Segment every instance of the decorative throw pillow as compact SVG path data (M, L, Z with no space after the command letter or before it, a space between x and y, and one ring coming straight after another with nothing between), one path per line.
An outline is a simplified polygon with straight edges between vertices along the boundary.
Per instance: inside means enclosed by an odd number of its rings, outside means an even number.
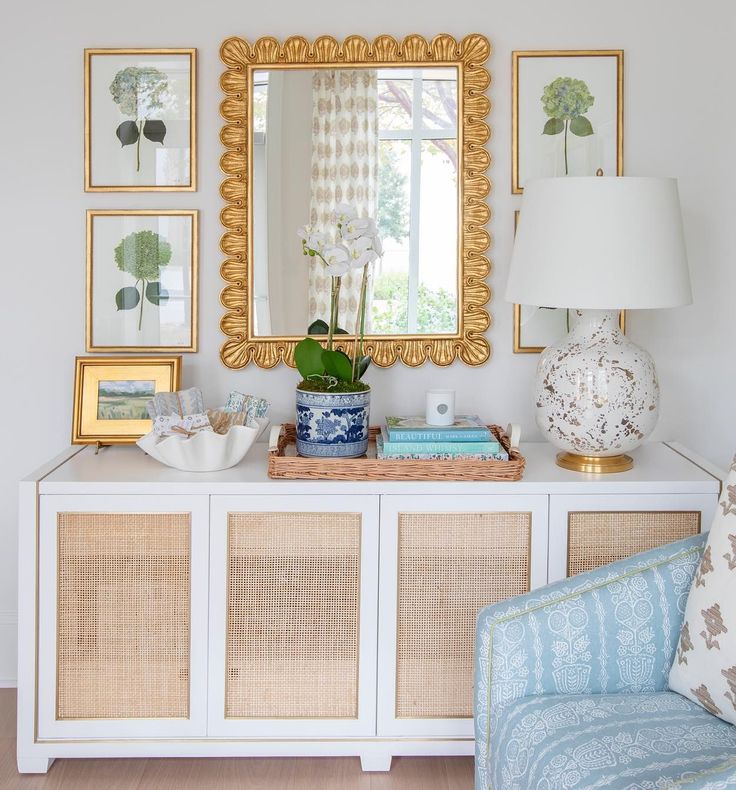
M669 677L670 688L696 702L711 713L736 725L736 456L726 480L722 497L697 571L688 598L680 638Z

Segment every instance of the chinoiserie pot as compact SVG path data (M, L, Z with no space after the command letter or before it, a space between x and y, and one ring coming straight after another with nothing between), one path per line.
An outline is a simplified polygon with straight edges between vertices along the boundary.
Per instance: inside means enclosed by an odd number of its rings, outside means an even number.
M369 426L370 390L350 393L333 393L306 391L296 388L296 448L299 455L315 457L357 457L366 453L368 444Z

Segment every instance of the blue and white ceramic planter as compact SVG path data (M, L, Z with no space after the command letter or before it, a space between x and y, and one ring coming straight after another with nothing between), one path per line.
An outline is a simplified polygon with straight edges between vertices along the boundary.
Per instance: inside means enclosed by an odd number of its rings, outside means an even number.
M327 393L296 390L296 448L299 455L315 457L357 457L366 453L368 444L369 424L370 390L353 393Z

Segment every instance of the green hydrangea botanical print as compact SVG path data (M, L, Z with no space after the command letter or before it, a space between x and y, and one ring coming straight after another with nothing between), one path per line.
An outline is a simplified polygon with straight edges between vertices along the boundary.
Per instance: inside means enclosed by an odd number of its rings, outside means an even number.
M568 131L577 136L583 137L592 135L594 131L590 120L584 116L593 104L595 99L584 81L568 77L558 77L548 85L544 87L541 99L544 111L549 118L543 129L543 134L554 135L564 132L564 152L565 174L569 174L567 142Z
M113 100L118 106L121 113L136 120L123 121L116 130L116 135L123 146L136 144L136 170L140 172L140 143L142 135L153 142L163 144L166 128L163 120L151 118L167 108L170 98L168 77L164 72L152 67L127 67L117 73L110 86L110 90Z
M129 274L136 279L135 286L129 286L119 289L115 296L117 310L130 310L140 305L138 331L142 329L143 309L146 300L156 306L168 300L169 296L167 291L160 286L160 270L170 262L172 255L171 244L164 238L149 229L132 233L122 239L114 251L115 262L119 270Z

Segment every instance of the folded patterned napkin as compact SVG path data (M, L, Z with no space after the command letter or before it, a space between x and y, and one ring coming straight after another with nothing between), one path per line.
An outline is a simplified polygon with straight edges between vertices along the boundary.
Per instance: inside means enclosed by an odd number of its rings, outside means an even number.
M249 421L266 416L270 403L265 399L251 395L247 395L233 390L229 395L223 411L232 413L242 412L246 414Z
M168 436L178 435L186 437L191 436L201 431L210 431L214 430L206 413L186 415L182 417L176 415L160 415L155 418L153 422L153 431L158 435L163 437Z
M205 410L202 394L199 388L193 387L188 389L175 392L168 392L156 393L151 401L147 405L148 414L154 422L157 417L175 415L180 417L203 414Z

